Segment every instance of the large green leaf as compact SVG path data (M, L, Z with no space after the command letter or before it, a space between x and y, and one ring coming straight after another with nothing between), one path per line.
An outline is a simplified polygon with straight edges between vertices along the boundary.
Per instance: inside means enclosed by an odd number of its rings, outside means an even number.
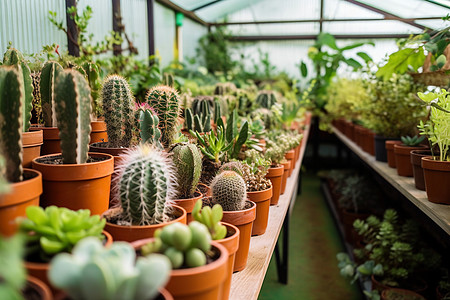
M339 49L341 52L344 51L349 50L360 47L364 45L368 45L367 44L374 46L374 43L370 42L366 43L368 42L360 42L362 43L357 43L349 45L346 46Z
M302 61L300 65L300 68L301 74L304 78L305 77L308 75L308 72L306 64Z
M363 52L357 52L357 55L363 59L366 63L370 61L372 61L372 59L367 53Z
M362 66L359 62L352 58L348 58L350 59L346 59L345 62L348 65L354 68L354 69L358 69L362 67Z
M392 75L394 73L404 74L408 70L408 66L411 66L416 71L418 67L422 66L425 59L423 48L415 49L409 48L405 48L394 53L389 56L388 63L382 67L377 71L376 75L383 78L384 80L388 80Z
M331 34L327 33L320 33L317 38L317 43L320 45L325 45L335 50L339 50L339 49L336 44L335 38Z

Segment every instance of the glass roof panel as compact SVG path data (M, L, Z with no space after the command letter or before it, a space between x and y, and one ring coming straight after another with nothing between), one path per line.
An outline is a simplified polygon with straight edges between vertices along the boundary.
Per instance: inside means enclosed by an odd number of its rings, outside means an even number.
M428 17L433 16L442 17L449 13L450 13L450 10L432 3L428 2L424 0L392 0L388 1L372 0L358 0L361 2L380 9L384 10L393 14L404 18L419 17Z
M421 33L422 29L401 22L399 21L387 20L385 21L364 21L342 22L324 22L323 31L333 34L402 34Z
M227 26L233 35L239 36L256 35L310 35L319 33L319 23L315 22L311 22L307 23L303 23L281 24L260 24L238 25L231 25Z
M380 14L356 5L350 3L345 1L337 0L324 0L324 16L326 19L359 18L381 18L384 17Z

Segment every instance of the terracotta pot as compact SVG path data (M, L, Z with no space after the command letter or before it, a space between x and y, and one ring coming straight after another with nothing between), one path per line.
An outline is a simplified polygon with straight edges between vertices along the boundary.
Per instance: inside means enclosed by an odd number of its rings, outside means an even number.
M62 292L61 291L53 287L50 283L47 275L48 273L50 264L49 263L37 262L33 262L25 261L25 267L27 271L28 274L38 279L48 286L51 290L53 294L54 295L59 294ZM113 242L113 240L110 234L104 230L103 232L102 232L106 239L104 244L106 248L107 247L110 246Z
M255 219L256 215L256 204L250 201L246 201L252 204L251 208L240 211L224 211L222 221L236 226L240 230L239 243L239 247L235 259L235 264L233 270L234 272L243 270L247 263L248 256L253 223Z
M92 128L90 136L90 144L100 142L107 142L108 140L106 123L102 120L98 120L96 121L91 121L91 128Z
M0 196L0 235L11 236L17 231L17 225L15 219L18 217L26 217L26 208L29 206L39 206L39 198L42 193L42 176L40 172L30 169L24 169L24 178L30 178L20 182L11 184L11 192Z
M25 168L31 168L31 163L33 159L40 156L41 147L43 144L43 130L35 130L37 131L22 132L22 137L23 157L22 166Z
M294 161L295 155L295 150L292 149L292 150L287 151L285 155L285 159L289 161L291 166L289 170L288 176L289 178L292 174L292 171L295 167L295 159Z
M432 154L431 150L411 150L410 155L411 162L413 169L413 175L415 183L415 187L420 190L425 190L425 184L424 173L421 164L421 158L427 156L431 156Z
M354 125L354 141L361 149L362 147L362 141L363 127L359 125Z
M281 189L281 194L284 194L286 188L287 180L289 176L289 172L291 168L291 164L290 161L288 161L284 163L280 163L283 165L284 169L284 173L283 173Z
M38 298L42 300L52 300L53 296L50 289L45 283L38 279L32 276L27 276L27 280L26 289L30 289L39 295Z
M272 193L273 193L270 204L273 205L277 205L278 203L281 192L282 180L284 171L284 167L285 166L281 165L278 167L272 167L268 169L268 172L265 177L271 181L272 185Z
M221 299L223 285L227 275L228 259L229 255L227 249L222 245L214 241L210 243L214 249L220 253L220 255L217 259L210 263L200 267L180 269L172 270L170 278L165 288L173 295L174 299L191 300L204 300ZM132 245L137 251L139 249L144 245L154 240L150 238L133 242Z
M101 214L108 209L109 203L111 177L114 161L112 155L97 153L88 153L91 158L100 158L105 160L90 163L78 164L61 164L59 165L42 163L40 159L60 156L60 154L54 154L41 157L34 159L32 163L33 168L41 172L43 177L43 194L41 198L41 206L46 207L51 205L55 205L61 207L66 207L73 210L86 209L90 209L92 215Z
M42 130L43 132L43 144L41 147L41 151L40 156L57 153L61 153L60 141L59 134L59 129L56 127L30 127L30 131L37 131Z
M353 226L354 221L358 219L363 220L367 219L370 215L371 214L361 213L356 213L342 208L341 213L341 219L342 223L344 226L345 237L346 241L352 244L352 245L356 245L357 243L362 241L362 237L357 233Z
M301 147L301 143L296 147L294 148L295 152L295 162L297 162L299 158L300 154Z
M414 176L413 175L413 170L411 162L410 153L410 151L415 150L424 150L427 148L424 146L418 146L414 147L406 146L402 144L394 144L394 151L396 163L397 172L399 176L410 177Z
M365 142L366 147L365 151L371 155L374 156L375 154L375 133L372 131L368 129L366 129L366 134L365 136L366 140L366 144Z
M396 168L396 163L394 151L394 146L395 144L399 144L403 143L399 140L388 140L385 142L385 146L387 155L387 160L388 166L392 168Z
M424 173L425 183L428 200L433 203L450 204L450 162L446 161L439 161L439 157L435 157L435 161L431 155L426 157L422 157L422 166Z
M229 255L228 259L227 276L223 285L222 293L222 297L221 299L225 300L229 298L231 283L232 276L235 260L235 255L239 247L239 237L240 233L239 229L235 226L231 224L225 223L221 223L227 227L227 236L223 239L214 241L224 246L227 250Z
M174 205L173 207L174 209L173 214L175 218L170 221L158 224L141 226L129 226L117 225L112 223L106 222L105 229L107 231L110 233L115 241L122 241L131 242L139 240L153 237L155 231L158 229L173 223L180 222L178 223L186 224L186 211L182 208L178 206Z
M261 235L265 233L267 227L269 214L270 202L272 195L272 187L266 190L251 192L247 192L247 196L249 200L256 203L256 217L253 224L252 236L257 235Z
M193 219L192 215L192 211L194 207L195 204L198 200L203 198L203 194L197 191L196 191L194 195L195 197L187 199L176 199L172 201L177 205L181 207L186 211L187 215L187 224L189 224Z
M415 292L409 290L396 288L390 288L382 291L381 296L381 300L390 300L403 299L426 300L423 296ZM390 293L395 293L395 297L390 296L389 297ZM397 297L402 297L400 298Z

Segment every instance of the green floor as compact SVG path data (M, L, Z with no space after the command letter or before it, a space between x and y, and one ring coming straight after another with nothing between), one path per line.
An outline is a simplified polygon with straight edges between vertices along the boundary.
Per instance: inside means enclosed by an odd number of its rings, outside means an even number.
M263 300L278 300L285 299L308 300L350 300L363 299L356 285L352 286L340 276L336 263L336 254L344 249L320 189L320 182L317 176L311 173L305 173L303 177L303 188L302 195L297 198L290 224L290 236L288 285L278 284L275 257L271 260L259 298Z

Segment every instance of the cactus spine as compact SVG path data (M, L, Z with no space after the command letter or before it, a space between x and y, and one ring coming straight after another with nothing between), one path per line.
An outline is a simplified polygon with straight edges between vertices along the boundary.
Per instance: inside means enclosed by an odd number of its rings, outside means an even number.
M14 66L22 76L22 86L24 98L23 99L23 103L21 108L22 122L22 128L23 132L27 132L31 124L30 123L32 106L33 92L33 88L30 68L28 66L22 54L17 50L11 47L5 54L3 63L7 66Z
M114 148L121 147L129 147L133 136L132 130L134 123L134 115L133 111L134 105L134 99L129 87L128 82L122 77L118 75L111 75L105 79L102 90L103 108L107 130L109 146Z
M212 197L213 202L221 205L224 211L236 211L244 209L247 196L246 191L246 186L244 181L242 177L237 173L233 171L223 171L217 175L211 183Z
M177 120L180 110L180 106L178 94L175 89L167 86L156 86L149 91L146 96L146 102L154 109L158 116L160 120L159 127L161 131L161 141L164 147L168 147L173 141L176 130Z
M90 124L91 102L90 88L85 78L79 72L72 70L67 70L58 74L55 85L54 98L56 118L58 125L63 161L64 164L80 164L87 162L89 145L91 128Z
M158 127L159 119L155 112L151 109L144 109L140 111L139 123L140 131L141 143L148 143L154 145L160 149L164 149L163 148L160 142L161 132Z
M52 62L50 61L45 64L41 72L40 83L41 106L43 117L43 122L46 127L56 127L57 125L55 110L54 106L55 90L55 86L56 78L59 73L63 72L63 68L56 62Z
M18 69L10 67L1 67L0 70L0 152L4 155L6 164L6 179L10 182L17 182L22 181L23 177L22 160L22 125L23 119L21 115L21 110L24 100L23 77Z
M40 86L40 82L41 72L33 72L31 75L32 78L33 90L32 110L34 110L36 116L36 120L37 124L42 124L42 110L41 101Z
M119 167L118 190L116 196L120 200L123 211L124 220L134 225L147 225L160 223L164 221L168 212L169 199L173 199L175 187L172 163L163 152L147 144L143 144L129 151Z
M195 144L191 144L182 143L176 145L172 148L170 152L173 153L172 158L175 169L175 176L177 180L178 186L178 192L177 199L186 199L194 197L194 194L198 184L201 175L202 167L202 156L200 151Z

